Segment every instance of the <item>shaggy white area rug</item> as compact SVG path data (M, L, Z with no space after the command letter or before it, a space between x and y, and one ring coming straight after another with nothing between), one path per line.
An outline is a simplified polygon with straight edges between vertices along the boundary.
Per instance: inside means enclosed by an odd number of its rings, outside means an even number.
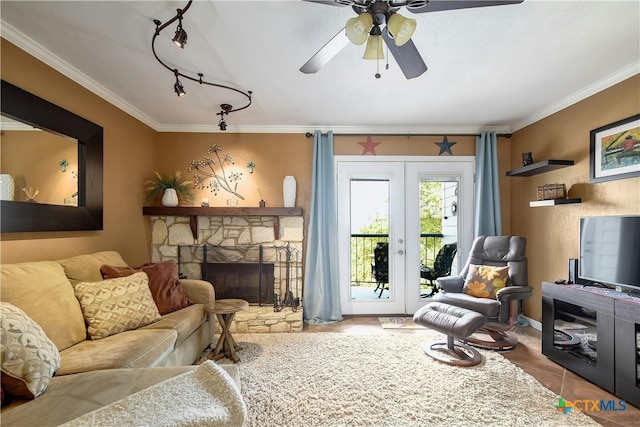
M574 410L565 415L554 407L559 397L543 386L534 378L495 352L481 350L484 361L477 366L466 368L450 366L433 360L422 352L423 344L434 338L444 338L444 335L405 334L355 335L339 333L281 333L277 334L234 334L235 339L244 349L239 352L242 393L249 410L249 426L395 426L583 426L599 425L587 416ZM220 363L231 363L225 359Z
M195 369L156 384L113 403L77 418L63 425L62 427L122 427L126 426L137 427L145 426L164 427L220 427L241 426L245 423L247 416L246 406L234 382L221 368L211 361L206 361Z

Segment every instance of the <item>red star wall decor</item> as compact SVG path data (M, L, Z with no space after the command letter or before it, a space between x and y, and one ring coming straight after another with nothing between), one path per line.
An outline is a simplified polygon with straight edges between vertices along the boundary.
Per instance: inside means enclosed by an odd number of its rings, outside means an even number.
M370 153L374 155L376 155L375 151L375 147L381 143L382 142L373 142L371 137L369 136L368 136L366 141L364 142L358 142L358 144L362 146L364 149L362 154L364 155L368 153Z

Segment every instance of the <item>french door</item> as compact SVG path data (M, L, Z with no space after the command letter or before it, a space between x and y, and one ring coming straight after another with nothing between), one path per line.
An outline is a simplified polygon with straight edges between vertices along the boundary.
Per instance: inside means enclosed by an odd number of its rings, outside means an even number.
M456 243L459 253L468 253L473 234L473 173L474 165L472 157L424 157L407 159L388 156L357 158L353 156L337 156L340 291L343 314L411 314L428 302L430 282L424 279L423 267L432 267L436 252L444 243ZM438 230L425 230L430 217L437 218ZM459 272L460 266L457 257L453 261L452 272Z

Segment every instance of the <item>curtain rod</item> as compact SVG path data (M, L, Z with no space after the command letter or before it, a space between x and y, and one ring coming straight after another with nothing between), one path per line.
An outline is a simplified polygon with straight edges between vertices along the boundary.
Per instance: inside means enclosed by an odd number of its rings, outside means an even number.
M365 133L343 134L336 133L334 136L381 136L392 136L396 137L398 136L410 138L411 137L439 137L443 136L452 137L480 136L480 134L476 133L459 134L439 133L434 133L426 134L428 133L412 134L377 134L373 133L369 134ZM513 134L509 133L504 134L496 134L497 137L511 138ZM305 135L307 137L313 137L314 133L310 132L306 132Z

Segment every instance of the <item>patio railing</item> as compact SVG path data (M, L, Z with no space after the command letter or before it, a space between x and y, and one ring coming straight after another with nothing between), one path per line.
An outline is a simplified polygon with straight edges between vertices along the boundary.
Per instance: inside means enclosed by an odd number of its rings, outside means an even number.
M388 242L389 237L388 234L351 234L351 281L353 286L360 286L374 284L376 283L372 271L372 265L374 262L374 248L381 242ZM421 253L420 255L421 263L429 266L433 266L436 255L442 245L443 234L439 233L423 233L419 235L421 239L420 249Z

